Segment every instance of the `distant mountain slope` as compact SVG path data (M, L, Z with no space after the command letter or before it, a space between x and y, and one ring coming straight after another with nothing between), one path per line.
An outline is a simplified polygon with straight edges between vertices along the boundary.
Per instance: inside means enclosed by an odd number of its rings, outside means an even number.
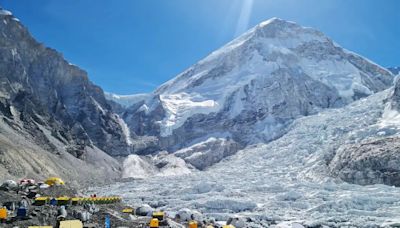
M400 67L389 67L388 70L390 71L395 75L396 75L400 74Z
M296 118L318 113L321 109L339 107L392 86L393 75L387 70L358 55L344 49L317 30L300 26L295 23L273 18L258 25L241 36L210 55L160 87L145 99L140 99L121 114L135 138L133 144L141 145L134 148L136 153L149 153L165 149L171 152L196 144L191 153L179 153L188 163L199 164L193 154L199 159L217 162L222 158L219 154L231 154L235 151L214 153L207 145L211 146L209 139L215 138L220 150L227 150L226 145L238 144L232 148L237 149L253 143L270 141L285 134L287 126ZM199 146L203 142L207 144Z
M32 166L21 172L29 172L34 169L37 174L41 173L68 174L65 169L68 165L66 158L69 157L71 172L78 174L80 170L89 172L89 168L75 167L73 163L82 164L86 161L91 170L97 167L98 175L102 175L102 169L112 172L115 177L119 174L119 164L112 158L107 155L126 155L130 153L130 147L123 128L122 120L112 110L106 101L102 89L90 82L86 73L79 68L68 63L61 54L39 43L30 35L28 31L10 12L0 9L0 106L1 128L8 131L0 131L0 135L10 142L6 148L4 143L1 147L8 160L0 160L0 164L8 164L11 168L2 171L14 172L11 170L20 166ZM14 137L9 132L20 136L22 141L25 137L27 145L33 145L37 147L30 153L22 153L18 155L11 150L19 150L25 146L25 144L17 145L12 149ZM40 161L43 155L43 167L36 164L34 160L30 158L34 153ZM66 167L62 169L54 168L53 164L61 165L65 161ZM102 160L92 166L88 164L98 159ZM45 155L51 159L44 159ZM111 167L104 167L107 163ZM40 150L33 153L38 147Z
M109 93L106 92L105 95L106 99L115 102L124 106L124 107L128 107L141 101L146 99L152 95L148 94L143 94L125 95L120 95Z

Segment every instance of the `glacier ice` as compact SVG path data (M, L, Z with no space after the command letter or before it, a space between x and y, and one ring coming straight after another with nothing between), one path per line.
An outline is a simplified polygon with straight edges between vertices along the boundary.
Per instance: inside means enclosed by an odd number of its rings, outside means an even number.
M296 119L288 128L288 133L269 143L250 146L227 158L202 172L194 172L185 176L161 177L131 181L88 190L106 193L123 194L127 203L133 204L164 202L160 208L173 213L185 208L199 211L207 216L226 221L233 216L248 217L263 224L270 224L271 220L284 222L291 221L307 226L313 225L340 226L379 226L399 218L400 210L400 188L383 185L362 186L346 183L334 177L330 177L328 164L337 149L343 144L354 143L374 137L381 137L375 133L386 130L380 124L389 92L386 90L337 109L324 110L318 114ZM387 133L391 135L398 134L398 130Z

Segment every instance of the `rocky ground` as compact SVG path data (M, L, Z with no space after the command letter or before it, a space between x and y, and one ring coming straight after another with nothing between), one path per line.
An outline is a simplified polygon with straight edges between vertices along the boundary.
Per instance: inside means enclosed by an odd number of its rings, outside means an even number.
M106 216L109 216L112 226L110 227L146 227L149 222L150 218L145 216L140 217L132 214L125 214L121 211L128 206L120 202L116 202L111 204L92 204L66 205L66 207L49 205L49 204L39 206L34 204L34 196L29 193L33 192L37 193L36 196L47 196L51 197L70 196L78 196L83 194L78 191L68 186L55 186L43 189L37 188L33 185L28 187L19 186L16 188L6 186L1 188L0 193L0 204L6 206L7 204L14 203L14 206L7 206L16 210L8 210L8 218L1 223L0 227L26 227L34 225L50 225L56 228L59 220L74 220L78 219L83 221L84 227L103 227L104 225ZM24 217L17 217L17 208L26 206L28 214Z
M92 228L104 227L106 216L110 218L111 227L148 227L153 214L156 210L152 207L146 204L139 204L127 206L123 201L114 202L105 204L93 203L87 202L74 205L70 202L65 205L52 205L48 202L43 205L38 205L35 201L36 197L44 196L55 198L63 196L76 197L87 197L85 193L67 185L47 186L44 187L39 184L27 184L21 185L13 181L7 180L0 187L0 206L7 208L8 214L7 218L0 221L0 227L17 227L40 226L49 226L58 227L60 221L69 220L79 220L83 222L83 227ZM194 220L198 221L199 227L206 227L206 224L212 227L221 227L222 225L217 224L213 221L206 219L200 214L196 214L189 210L184 210L180 213L174 215L173 219L171 215L165 214L165 219L160 221L160 227L168 227L175 228L187 227L189 221ZM19 208L26 208L27 212L25 216L20 216L17 212ZM123 209L132 208L133 213L124 213ZM100 196L91 194L92 199L102 197Z

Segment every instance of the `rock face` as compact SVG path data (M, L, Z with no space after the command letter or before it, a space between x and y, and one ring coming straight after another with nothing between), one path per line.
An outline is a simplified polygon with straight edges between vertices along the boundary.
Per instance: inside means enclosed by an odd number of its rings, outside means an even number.
M98 172L100 176L102 174L101 169L107 169L116 176L118 172L119 166L115 160L104 153L111 155L126 155L130 153L130 147L120 119L112 110L105 98L102 89L90 82L86 73L77 67L68 63L61 54L39 43L30 35L28 31L10 12L0 9L0 114L2 130L0 134L4 134L4 140L10 139L11 132L26 138L26 144L38 146L37 156L52 157L47 166L42 166L29 159L30 153L12 154L10 150L22 147L17 145L8 147L2 144L3 153L7 154L7 161L0 161L4 165L8 164L16 167L25 165L33 167L33 173L62 174L66 175L72 171L61 169L55 167L64 161L66 167L85 172L101 165L105 166L104 161L111 166L107 168L102 167ZM22 171L11 175L23 175L23 169L30 173L31 168L21 168ZM82 161L87 167L77 167L67 165L76 163L82 165ZM92 166L88 164L96 161L98 165ZM47 151L53 155L46 155ZM6 171L13 172L11 168ZM67 157L69 162L65 162ZM54 167L50 163L54 162Z
M51 134L67 144L75 146L69 150L77 157L84 156L82 148L93 145L112 155L125 155L129 153L127 142L117 117L107 103L101 88L91 83L84 71L64 60L61 54L35 41L24 27L10 15L1 15L0 31L2 35L0 42L0 57L1 61L0 68L0 103L2 114L12 121L20 121L24 128L37 137L46 140L38 125L42 126L51 130ZM44 145L52 148L51 142Z
M240 37L211 54L147 96L122 97L124 105L131 101L132 105L120 114L128 125L134 140L134 153L147 154L162 150L173 152L206 141L211 137L228 139L242 147L254 143L271 141L285 134L290 123L298 117L314 114L325 108L339 107L358 99L388 88L392 83L393 77L390 72L353 53L342 48L317 30L302 27L294 23L274 18L255 27ZM207 143L189 153L201 153L213 147ZM203 168L205 164L191 164Z
M397 79L394 86L393 91L390 98L389 99L390 109L399 112L400 110L400 81Z
M343 180L348 182L362 185L377 184L383 184L396 186L400 186L400 170L399 166L400 158L400 138L396 137L389 137L387 138L370 140L359 144L343 146L338 150L336 155L330 165L334 175L336 175Z

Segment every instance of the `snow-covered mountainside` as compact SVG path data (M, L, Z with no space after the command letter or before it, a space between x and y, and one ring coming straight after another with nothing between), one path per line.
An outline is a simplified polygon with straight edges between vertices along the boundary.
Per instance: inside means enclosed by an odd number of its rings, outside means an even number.
M317 30L300 26L295 23L273 18L258 25L241 36L208 56L159 88L148 96L134 96L135 103L121 113L131 132L135 153L146 154L162 150L173 152L191 146L191 153L179 152L179 156L193 165L204 168L222 159L221 153L215 153L206 145L211 145L209 139L214 138L230 142L219 145L230 147L220 150L230 150L223 155L233 155L237 150L251 144L270 141L285 135L287 126L296 118L315 114L326 108L337 108L392 86L393 75L387 70L358 55L344 49ZM204 164L205 159L210 164Z

